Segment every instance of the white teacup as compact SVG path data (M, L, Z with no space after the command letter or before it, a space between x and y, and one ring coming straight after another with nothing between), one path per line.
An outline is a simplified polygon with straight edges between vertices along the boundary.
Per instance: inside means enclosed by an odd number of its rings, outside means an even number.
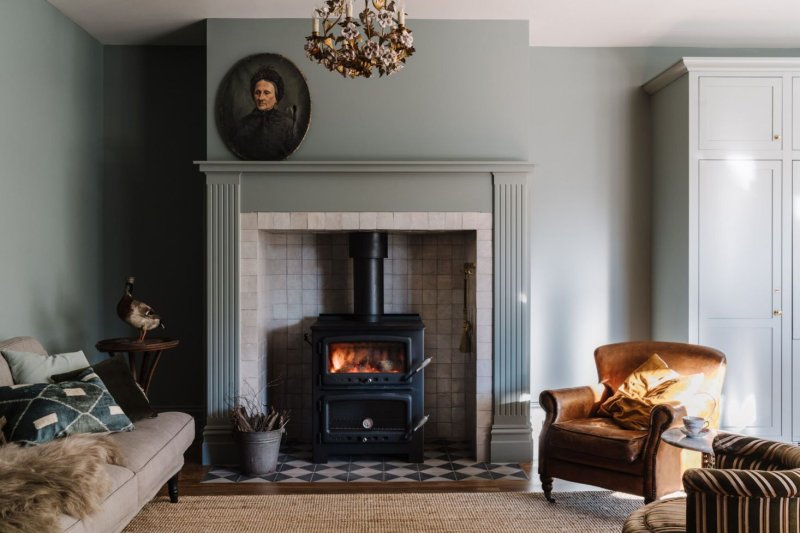
M700 434L704 429L708 427L709 423L707 420L702 417L694 416L686 416L682 419L686 430L688 434L695 436Z

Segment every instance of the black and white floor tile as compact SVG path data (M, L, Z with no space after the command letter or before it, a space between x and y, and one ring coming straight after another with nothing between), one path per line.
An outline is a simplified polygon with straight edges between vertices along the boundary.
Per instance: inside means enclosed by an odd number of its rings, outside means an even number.
M364 482L416 482L490 480L528 480L527 474L516 464L497 464L476 462L469 457L465 444L439 441L426 448L424 463L409 463L390 458L365 456L333 457L325 464L312 464L310 447L302 445L288 445L283 447L276 472L261 476L247 476L231 468L212 468L206 475L202 483L261 483L265 482L288 483L316 482L323 483Z

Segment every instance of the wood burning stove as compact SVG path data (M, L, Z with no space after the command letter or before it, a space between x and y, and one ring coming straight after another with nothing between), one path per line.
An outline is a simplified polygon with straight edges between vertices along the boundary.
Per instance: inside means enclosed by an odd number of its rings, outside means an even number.
M407 455L410 462L423 462L423 427L429 418L424 413L424 383L422 371L432 359L424 357L424 325L418 314L383 314L383 259L387 257L387 235L383 233L352 233L350 237L350 255L353 259L354 287L354 311L353 315L323 314L312 327L313 379L312 456L315 463L327 463L328 455L389 454Z

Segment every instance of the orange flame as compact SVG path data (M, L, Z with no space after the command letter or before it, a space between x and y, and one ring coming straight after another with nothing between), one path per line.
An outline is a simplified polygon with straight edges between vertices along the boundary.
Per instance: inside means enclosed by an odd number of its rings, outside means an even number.
M404 344L400 343L380 342L353 342L351 343L331 343L329 349L329 356L328 369L329 373L400 373L405 371L405 363L406 357Z

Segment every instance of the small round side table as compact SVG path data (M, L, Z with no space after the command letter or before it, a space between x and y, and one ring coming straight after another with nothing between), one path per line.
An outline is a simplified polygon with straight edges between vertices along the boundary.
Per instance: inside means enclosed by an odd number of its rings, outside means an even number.
M95 345L99 351L108 353L112 357L118 354L127 353L130 369L134 378L148 395L150 384L163 351L175 348L179 345L179 341L174 339L151 337L141 341L135 338L118 338L101 340ZM136 356L137 352L143 354L139 370L137 373Z
M713 440L717 433L715 429L710 429L704 432L699 436L695 437L690 437L683 433L680 427L674 427L663 432L661 437L663 441L669 444L681 448L702 452L702 466L705 468L714 468L715 461L713 447Z

